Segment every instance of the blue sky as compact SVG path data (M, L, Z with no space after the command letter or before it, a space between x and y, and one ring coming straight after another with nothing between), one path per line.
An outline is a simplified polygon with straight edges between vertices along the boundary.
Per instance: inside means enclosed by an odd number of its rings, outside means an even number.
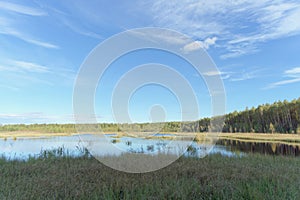
M300 2L296 0L242 0L238 1L226 0L207 1L203 0L191 1L76 1L63 1L57 0L47 1L0 1L0 124L13 123L66 123L73 122L72 98L74 81L81 64L92 49L101 42L115 34L132 28L151 27L169 28L181 32L194 39L196 43L206 49L219 69L225 86L227 101L226 113L235 110L243 110L246 106L250 107L285 99L291 100L300 97L300 61L299 57L300 47ZM107 98L101 99L101 92L111 93L115 81L127 70L136 65L154 61L170 65L177 69L187 76L195 90L201 89L202 93L198 97L201 113L200 117L210 116L210 107L207 92L202 91L203 87L197 85L198 79L184 62L178 61L171 56L163 53L145 51L136 54L134 58L128 57L115 62L111 69L104 78L105 83L100 85L96 97L96 112L99 122L109 122L113 121L109 106L111 101ZM141 89L134 94L129 104L129 109L132 115L133 121L147 121L148 117L149 106L157 104L164 105L167 115L167 120L179 120L178 103L173 95L165 89L153 85ZM148 95L154 92L158 95ZM101 91L102 86L107 89Z

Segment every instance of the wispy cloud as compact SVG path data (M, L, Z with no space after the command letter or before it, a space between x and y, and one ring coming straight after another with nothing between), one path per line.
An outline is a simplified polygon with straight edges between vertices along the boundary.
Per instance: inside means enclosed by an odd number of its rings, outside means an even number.
M89 26L90 24L88 19L83 19L84 17L83 13L84 8L82 8L82 6L76 10L76 14L72 13L69 13L68 11L76 8L77 6L75 4L82 3L78 2L74 2L73 7L68 4L67 3L68 8L63 10L60 8L52 6L47 3L43 2L37 2L40 6L48 10L48 11L52 18L54 18L60 24L65 26L69 29L76 33L81 35L98 39L104 39L104 37L100 34L95 31L93 31L93 29L98 31L103 29L98 28L98 30L95 25L90 27ZM84 3L81 5L88 5L90 4ZM60 3L64 4L63 2ZM83 21L84 23L81 22Z
M258 44L264 42L275 39L300 34L300 23L298 22L300 18L300 2L292 0L280 0L276 1L270 0L255 0L251 1L245 0L236 1L226 0L207 1L203 0L195 1L185 1L183 2L158 0L154 2L150 9L151 12L154 17L154 22L156 25L174 29L180 31L189 35L200 41L206 38L218 37L218 46L227 50L222 57L224 59L238 56L258 51ZM200 46L200 42L191 46L190 47Z
M231 78L231 76L235 73L231 72L228 72L216 70L212 70L212 71L203 72L202 75L205 76L209 76L207 77L214 76L220 76L222 80L225 80ZM200 75L199 74L195 74L196 77L200 77Z
M21 89L19 88L14 86L10 86L5 84L1 84L0 82L0 88L9 89L9 90L18 91Z
M6 81L5 85L8 87L13 87L23 88L29 85L38 85L42 84L44 85L53 86L56 82L52 81L54 80L49 80L49 78L45 78L36 76L31 73L30 74L26 73L15 73L15 72L13 73L5 74ZM3 84L4 86L4 83ZM13 83L13 86L12 85Z
M45 78L41 78L40 76L42 73L48 75L45 77L50 77L49 75L53 74L52 69L51 71L49 67L35 63L26 61L18 60L5 60L0 66L0 71L2 76L4 76L0 78L3 79L1 84L0 85L1 88L8 89L16 91L27 86L32 83L35 84L40 83L38 84L53 85L52 80L51 82L46 80Z
M230 81L243 81L256 78L258 75L256 73L252 72L245 72L241 73L235 73L240 75L230 78Z
M240 70L241 71L234 70L236 71L221 71L220 73L221 77L223 80L227 80L233 82L240 81L244 81L257 78L261 76L261 72L265 69L255 69L247 70L243 69L242 71ZM213 72L208 72L207 75L212 75L210 76L217 75L218 75L217 72L211 71Z
M7 118L5 119L12 118L37 118L35 119L40 118L44 118L44 114L40 112L32 112L28 113L23 113L19 114L21 113L15 114L16 113L12 114L14 113L8 114L0 114L0 118Z
M293 83L300 82L300 78L292 78L294 79L285 80L276 82L271 84L267 87L264 89L268 89L283 85L289 84Z
M5 71L22 72L34 72L41 73L50 72L49 68L45 66L41 65L31 62L15 60L9 60L5 66L0 66L0 71Z
M25 124L42 123L85 123L97 121L103 119L103 116L98 115L92 116L78 116L76 117L77 121L75 121L75 118L73 114L69 114L53 115L42 112L27 112L23 113L4 113L6 114L1 113L0 116L0 125L3 124L18 124L23 123Z
M26 124L39 123L74 123L73 117L70 113L70 115L51 115L41 112L28 112L26 113L14 113L0 114L0 122L3 124L18 124L22 123Z
M5 27L5 26L0 27L0 34L3 34L13 36L26 42L43 47L47 48L58 49L59 47L57 45L42 41L34 39L29 36L28 36L24 33L22 33L17 30L9 25Z
M222 69L218 70L213 70L202 73L203 76L220 76L222 80L226 80L232 82L244 81L257 78L264 76L265 77L264 73L261 73L266 70L262 68L252 67L252 69L244 69L242 68L238 65L231 65L233 66L228 66L224 67L223 65ZM234 67L236 69L231 69Z
M6 2L0 1L0 9L10 11L19 13L27 15L36 16L43 16L48 14L42 10L26 6L9 2Z
M289 77L293 77L300 78L300 67L296 67L285 71L284 74Z
M26 29L26 32L18 27L20 16L19 16L15 14L10 14L6 15L5 13L1 13L0 18L0 34L12 36L31 44L47 48L56 49L60 48L58 47L60 46L48 42L37 39L29 34L28 31L30 29ZM0 9L3 9L16 12L19 13L30 15L31 20L34 20L35 17L38 17L46 15L46 13L40 10L29 7L11 3L4 2L0 2ZM22 20L24 20L23 17Z
M19 38L29 43L31 43L42 47L55 49L59 49L59 46L51 43L46 42L33 39L27 37L23 35L18 35Z
M0 65L0 70L2 77L5 81L0 82L0 87L14 90L25 87L32 84L34 85L38 84L42 84L50 86L58 85L61 86L72 86L77 74L77 72L73 70L68 67L48 65L39 64L35 62L30 61L18 60L4 60Z
M300 67L294 67L296 68L292 68L288 70L284 71L283 76L283 77L288 78L288 79L276 82L270 84L266 87L263 89L269 89L284 85L300 82Z
M170 44L178 45L180 46L182 45L183 46L190 42L190 40L186 37L178 33L176 33L166 29L162 29L158 30L154 29L150 30L150 29L145 33L142 29L142 31L138 29L132 29L134 30L129 30L129 32L128 33L133 35L156 43L161 41Z
M217 76L223 74L224 74L224 72L216 71L209 71L202 74L205 76Z
M40 65L35 63L22 61L17 61L18 60L14 61L10 61L14 64L14 66L20 69L32 72L40 72L44 73L45 72L49 72L49 68L45 66Z
M85 36L92 37L98 39L103 39L103 35L102 37L101 35L94 32L90 31L85 28L80 27L74 23L73 23L69 20L65 19L67 18L62 18L62 23L63 21L64 25L71 29L73 31L77 33Z

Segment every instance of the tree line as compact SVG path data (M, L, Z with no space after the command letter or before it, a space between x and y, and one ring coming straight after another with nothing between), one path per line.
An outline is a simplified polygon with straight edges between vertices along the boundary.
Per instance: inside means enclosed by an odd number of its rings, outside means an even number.
M300 98L290 101L290 102L286 100L282 101L278 101L272 104L264 104L259 106L255 108L253 107L250 109L246 108L244 111L238 112L237 111L227 114L225 118L225 123L223 128L223 132L243 132L266 133L300 133Z
M286 100L282 101L278 101L272 104L266 104L260 105L256 108L252 107L251 109L247 108L242 111L235 111L224 116L224 122L222 127L218 127L222 132L241 133L249 132L250 133L300 133L300 98L289 101ZM94 131L101 130L105 132L139 131L146 132L160 131L161 132L207 132L216 128L211 126L211 122L216 118L205 118L192 122L173 122L151 123L139 123L125 124L105 123L81 125L67 124L34 124L26 125L22 124L6 125L0 126L0 131L31 131L57 133L75 133L81 128L86 131Z

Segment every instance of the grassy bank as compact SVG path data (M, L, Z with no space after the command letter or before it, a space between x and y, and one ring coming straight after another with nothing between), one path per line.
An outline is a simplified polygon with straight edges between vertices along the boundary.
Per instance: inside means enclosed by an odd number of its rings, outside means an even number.
M300 199L300 159L290 157L251 155L240 158L235 158L223 157L219 155L212 155L203 159L189 158L181 158L171 165L158 171L144 174L129 174L113 170L103 165L96 160L87 156L79 158L73 158L65 156L59 157L55 157L50 154L36 159L31 159L27 162L23 161L7 161L4 159L0 159L0 199Z

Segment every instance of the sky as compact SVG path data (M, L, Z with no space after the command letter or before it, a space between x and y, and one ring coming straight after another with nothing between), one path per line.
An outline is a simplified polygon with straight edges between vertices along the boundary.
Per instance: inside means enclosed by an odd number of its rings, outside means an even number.
M184 34L195 41L192 46L182 45L191 49L201 47L205 49L219 69L226 93L226 113L280 100L300 98L300 61L299 57L300 47L300 2L296 0L223 0L207 1L203 0L187 1L114 1L79 0L67 1L54 0L50 1L27 0L9 1L0 1L0 124L27 123L73 123L73 97L74 83L83 61L98 44L118 33L135 28L152 27L167 28ZM211 116L210 96L201 77L196 74L187 63L166 52L145 50L124 56L114 62L98 85L95 98L95 112L98 122L114 122L111 107L111 96L114 86L123 74L138 65L155 62L167 65L177 70L189 80L196 93L200 111L199 118ZM128 108L133 122L151 121L151 112L164 113L166 121L180 120L180 107L175 95L167 88L156 85L149 85L136 90L129 101ZM169 39L169 42L176 42L161 33L161 38ZM206 74L211 77L216 74Z

